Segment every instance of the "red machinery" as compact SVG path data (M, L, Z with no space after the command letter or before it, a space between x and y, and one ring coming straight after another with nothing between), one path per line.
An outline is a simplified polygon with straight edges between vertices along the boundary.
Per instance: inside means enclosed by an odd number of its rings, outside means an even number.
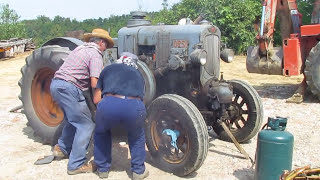
M320 39L320 0L315 0L311 23L310 25L301 25L302 15L298 10L296 0L263 0L262 5L263 5L261 21L260 32L256 38L259 46L248 48L247 57L247 69L249 73L254 73L280 75L290 76L304 73L305 77L303 84L307 83L311 91L320 98L320 43L318 43ZM282 47L273 47L273 38L276 14L280 21L280 29L282 40Z

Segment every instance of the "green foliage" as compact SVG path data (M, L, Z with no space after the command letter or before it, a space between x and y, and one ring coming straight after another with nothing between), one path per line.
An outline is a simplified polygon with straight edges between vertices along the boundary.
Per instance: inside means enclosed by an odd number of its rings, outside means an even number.
M163 7L163 9L167 9L168 7L168 0L163 0L163 3L161 4Z
M162 22L166 24L177 24L178 20L187 17L194 20L200 15L204 16L206 20L210 21L220 29L222 34L222 41L230 47L234 49L239 53L245 52L248 46L254 44L254 38L256 34L253 28L253 23L256 18L260 13L260 2L253 0L201 0L197 1L191 0L184 0L180 3L175 5L169 10L163 10L159 12L153 20L154 23Z
M26 33L25 26L24 24L18 21L20 17L14 10L10 9L8 4L4 5L1 5L0 8L0 39L5 40L5 39L16 38L21 38L26 37Z
M208 20L212 22L220 28L222 35L222 41L226 43L230 47L236 50L237 53L242 53L246 51L249 46L254 44L256 34L258 33L254 31L253 23L256 19L257 16L260 16L260 2L255 0L215 0L217 1L204 0L204 13Z
M299 11L302 15L302 24L310 24L311 20L311 17L313 9L313 4L315 0L297 0L298 9Z
M66 32L70 31L83 30L86 32L90 32L96 28L102 28L109 31L111 37L117 37L117 33L119 29L126 26L127 20L130 19L130 15L114 16L112 15L110 18L87 19L82 22L80 22L75 19L71 20L70 18L66 18L59 16L55 16L53 20L48 17L44 16L39 16L34 20L25 20L23 21L26 25L27 32L28 36L33 38L35 43L38 47L40 46L52 38L65 36Z

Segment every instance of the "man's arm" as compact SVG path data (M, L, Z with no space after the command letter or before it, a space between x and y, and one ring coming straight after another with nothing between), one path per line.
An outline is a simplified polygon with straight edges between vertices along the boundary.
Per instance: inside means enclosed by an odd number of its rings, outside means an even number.
M93 94L94 94L93 101L96 105L97 104L101 101L101 89L97 88L95 88Z
M98 104L101 100L101 90L100 88L96 88L98 82L98 78L94 77L91 77L91 87L93 91L93 100L94 104Z
M98 78L94 77L91 77L91 88L95 89L98 81Z

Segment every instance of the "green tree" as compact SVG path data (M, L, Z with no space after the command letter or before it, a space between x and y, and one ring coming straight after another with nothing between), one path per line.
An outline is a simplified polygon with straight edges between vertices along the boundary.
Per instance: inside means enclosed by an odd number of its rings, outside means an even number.
M0 10L0 39L20 38L26 37L26 33L25 26L24 24L18 21L20 17L14 10L10 9L8 4L4 5L1 5Z
M302 15L302 24L309 24L311 23L311 19L313 8L313 4L315 0L297 0L298 9L299 11Z
M168 0L163 0L163 3L160 5L162 5L164 10L167 10L168 8Z
M205 19L211 22L219 28L221 32L222 36L222 41L230 47L234 49L239 53L244 53L247 49L247 47L254 44L254 38L256 34L253 27L253 23L256 17L260 15L260 2L256 0L200 0L196 1L192 0L182 0L182 2L175 5L169 10L163 10L156 14L153 23L162 22L166 24L176 24L182 18L188 17L194 20L200 15L204 15Z
M311 19L313 8L313 4L315 0L298 0L296 1L298 8L298 9L302 16L302 25L306 25L311 23ZM280 23L279 18L276 17L275 30L276 30L274 34L274 46L282 46L282 40L280 32L280 28L281 22Z

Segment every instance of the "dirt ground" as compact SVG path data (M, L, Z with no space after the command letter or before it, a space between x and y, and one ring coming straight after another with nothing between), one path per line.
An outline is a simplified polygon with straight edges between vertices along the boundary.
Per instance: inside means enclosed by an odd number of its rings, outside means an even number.
M27 53L17 57L0 62L0 150L0 179L99 179L97 175L93 173L70 176L66 174L67 166L67 160L55 161L50 164L38 166L33 165L37 158L51 153L51 146L41 144L40 138L33 135L33 130L27 126L27 120L24 114L20 113L10 113L9 110L21 104L18 98L20 91L18 83L21 76L20 69L25 63ZM227 64L221 61L222 69L225 79L239 79L249 82L258 92L262 99L264 110L264 115L263 124L265 124L268 117L273 117L277 116L288 117L287 131L291 132L295 136L293 162L293 168L309 165L313 167L320 167L320 160L317 152L320 148L320 121L320 102L310 95L306 102L299 104L288 104L284 101L291 96L302 80L302 76L294 77L288 77L265 75L251 74L247 73L245 66L245 57L241 56L237 56L232 63ZM204 179L227 180L239 179L240 180L249 180L253 179L254 170L251 166L250 161L243 158L243 157L232 143L224 142L214 138L210 138L210 146L207 158L201 168L196 172L186 177L181 178L157 169L152 162L150 156L148 156L146 165L150 172L150 176L146 179ZM128 150L126 145L120 145L119 142L124 140L118 139L113 142L113 163L111 171L109 175L109 179L130 179L130 163ZM249 143L242 144L244 148L253 159L256 149L257 135Z

